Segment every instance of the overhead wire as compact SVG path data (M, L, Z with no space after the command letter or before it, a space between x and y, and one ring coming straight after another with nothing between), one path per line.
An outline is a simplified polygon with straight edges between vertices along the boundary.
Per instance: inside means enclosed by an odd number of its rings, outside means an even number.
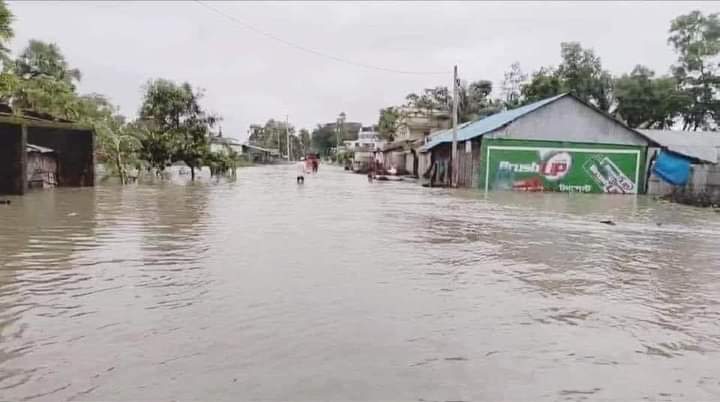
M301 51L342 63L368 69L397 74L416 75L446 75L451 73L448 71L441 72L437 71L420 71L400 70L358 62L306 47L284 39L271 33L255 27L254 26L231 15L226 13L219 9L200 0L194 0L194 2L215 13L222 16L227 19L242 26L242 27L265 37Z

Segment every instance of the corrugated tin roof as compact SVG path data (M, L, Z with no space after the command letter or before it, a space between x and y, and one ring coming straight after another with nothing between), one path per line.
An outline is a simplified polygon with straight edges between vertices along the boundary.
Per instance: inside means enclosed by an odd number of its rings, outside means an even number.
M242 144L242 146L249 147L247 148L258 150L264 152L270 153L271 155L275 154L279 154L279 151L276 149L269 149L253 145L249 144Z
M26 152L30 152L47 153L52 153L56 152L53 149L36 145L27 143L29 144L26 144Z
M640 129L637 130L670 151L692 158L707 162L714 163L720 162L720 132L707 132L668 130L658 130Z
M521 107L492 115L476 121L464 123L457 128L457 137L458 141L463 141L480 136L498 129L527 114L559 99L569 94L561 94L556 96L538 101ZM425 152L440 144L452 142L452 129L436 133L430 137L430 141L419 150Z

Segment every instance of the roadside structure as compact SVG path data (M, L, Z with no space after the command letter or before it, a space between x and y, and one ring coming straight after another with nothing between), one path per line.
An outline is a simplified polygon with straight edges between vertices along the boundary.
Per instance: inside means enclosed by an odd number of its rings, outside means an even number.
M656 161L665 154L669 154L673 157L686 163L679 163L680 167L676 168L686 170L679 175L686 180L674 180L675 176L671 177L656 163L651 163L651 169L648 173L648 194L665 196L680 197L684 202L698 203L720 204L720 132L695 131L652 130L640 129L641 133L656 142L659 146L649 148L648 157L651 162Z
M349 140L345 141L345 149L353 153L352 166L352 170L356 172L366 172L370 162L375 156L378 151L385 145L386 141L381 138L376 126L363 126L357 131L357 140Z
M240 155L243 151L243 147L241 143L237 140L233 138L229 137L224 137L221 135L216 136L212 136L210 139L210 151L214 153L222 153L229 154L230 152L234 152Z
M417 176L422 173L420 149L426 142L426 138L436 132L450 128L452 119L448 110L426 109L404 106L399 109L399 117L393 142L388 143L383 146L382 151L378 156L385 170L396 169L399 174L407 174Z
M92 128L68 122L55 121L32 117L26 115L22 116L5 113L0 113L0 194L24 194L30 186L37 187L72 187L93 186L95 179L95 169L94 146L95 134Z
M280 158L279 150L275 149L270 149L257 146L250 144L242 144L242 154L247 156L250 162L265 164L273 163L277 162Z
M605 113L569 94L563 94L461 125L457 129L458 145L458 187L477 187L487 190L548 191L636 194L645 192L647 148L656 145L654 141ZM452 137L451 130L444 130L431 136L420 150L424 155L423 174L432 178L449 168Z

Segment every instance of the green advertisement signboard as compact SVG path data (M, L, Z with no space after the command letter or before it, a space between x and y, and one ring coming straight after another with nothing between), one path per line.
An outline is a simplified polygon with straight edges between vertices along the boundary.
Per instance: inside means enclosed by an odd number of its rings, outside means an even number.
M635 194L639 191L642 178L643 149L639 147L623 146L599 146L595 144L543 144L539 142L491 141L483 147L483 170L481 180L486 190L552 191L567 192L581 192Z

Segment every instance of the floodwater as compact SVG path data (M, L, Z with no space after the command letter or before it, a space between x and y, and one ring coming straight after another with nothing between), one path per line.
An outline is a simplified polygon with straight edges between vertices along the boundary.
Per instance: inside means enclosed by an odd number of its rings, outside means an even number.
M720 399L720 213L658 202L645 197L500 193L427 189L410 183L368 182L365 177L325 166L303 186L296 186L292 165L239 169L237 182L116 186L34 192L0 207L0 400L77 401L221 400L526 401L588 400L609 401L695 401ZM598 223L611 218L616 226Z

